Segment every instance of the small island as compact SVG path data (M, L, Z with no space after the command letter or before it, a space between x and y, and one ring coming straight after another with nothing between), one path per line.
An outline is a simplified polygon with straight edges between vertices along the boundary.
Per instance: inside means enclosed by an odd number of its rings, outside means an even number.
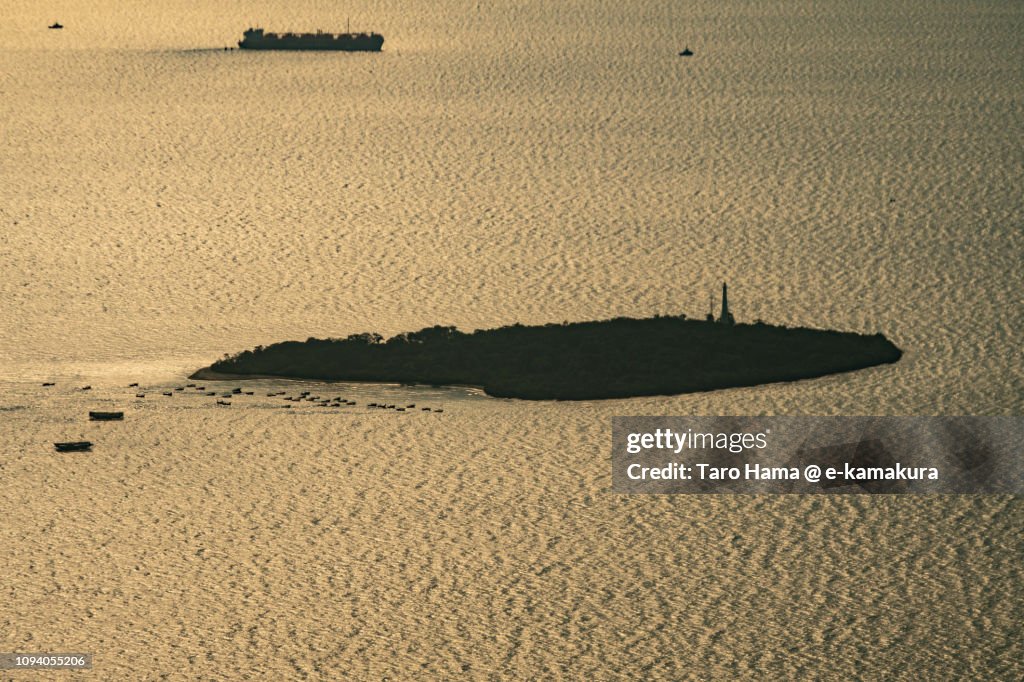
M466 333L449 326L436 326L386 339L375 333L354 334L342 339L316 339L282 342L228 356L192 374L191 379L241 379L267 376L308 380L479 386L490 396L538 400L589 400L677 394L819 377L898 361L903 352L881 334L872 335L764 324L736 324L728 308L727 289L723 284L722 311L717 320L710 312L704 321L678 316L659 316L643 319L625 318L534 326L514 325Z

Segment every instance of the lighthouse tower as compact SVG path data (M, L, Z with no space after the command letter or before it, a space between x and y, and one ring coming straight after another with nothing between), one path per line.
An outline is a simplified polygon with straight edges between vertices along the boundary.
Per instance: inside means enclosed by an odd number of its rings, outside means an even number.
M728 325L733 325L735 322L733 316L728 309L727 288L727 284L723 281L722 293L721 313L717 323Z

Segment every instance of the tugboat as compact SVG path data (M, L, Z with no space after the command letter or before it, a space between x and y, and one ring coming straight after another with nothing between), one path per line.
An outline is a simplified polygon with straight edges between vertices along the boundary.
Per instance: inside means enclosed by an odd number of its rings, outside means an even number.
M270 33L261 28L248 28L243 35L243 40L239 41L238 46L243 49L270 50L317 50L340 51L380 51L384 40L383 36L377 33L354 33L348 32L335 34L318 31L314 33Z
M58 22L54 22L53 24L48 26L49 29L54 29L58 30L64 28L64 26Z
M54 442L55 447L58 452L87 451L91 449L92 443L88 441L80 441L76 442Z

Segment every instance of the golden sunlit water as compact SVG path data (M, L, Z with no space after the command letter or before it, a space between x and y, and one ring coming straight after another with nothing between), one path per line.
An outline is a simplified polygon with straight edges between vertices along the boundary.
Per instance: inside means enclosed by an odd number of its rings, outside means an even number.
M5 6L0 51L0 490L6 605L0 612L3 651L90 651L98 679L1019 679L1022 506L1011 497L624 496L610 493L610 417L627 414L1020 414L1024 402L1022 276L1024 156L1024 6L1018 3L416 2L11 2ZM375 331L388 335L438 324L472 328L686 312L700 317L724 279L737 319L885 334L906 353L898 364L809 381L673 397L579 403L503 401L469 389L253 381L229 408L174 386L224 353L282 340ZM273 30L344 30L347 23L386 36L381 54L226 51L250 24ZM349 397L360 405L346 410L278 409L277 390ZM377 399L445 409L443 413L377 413L362 406ZM124 423L85 422L88 409L124 409ZM53 441L95 440L92 453L54 453Z

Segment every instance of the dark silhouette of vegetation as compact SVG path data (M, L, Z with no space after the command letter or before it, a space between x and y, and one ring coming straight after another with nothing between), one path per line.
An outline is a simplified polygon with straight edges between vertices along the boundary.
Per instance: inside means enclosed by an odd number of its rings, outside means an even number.
M763 323L728 325L673 316L643 319L617 318L612 320L531 326L517 325L465 333L448 326L436 326L383 339L378 333L353 334L348 338L283 342L228 356L192 376L203 379L214 373L237 375L266 375L310 379L481 386L489 395L513 398L579 400L674 394L810 378L895 362L903 353L881 334L870 335L768 325Z

